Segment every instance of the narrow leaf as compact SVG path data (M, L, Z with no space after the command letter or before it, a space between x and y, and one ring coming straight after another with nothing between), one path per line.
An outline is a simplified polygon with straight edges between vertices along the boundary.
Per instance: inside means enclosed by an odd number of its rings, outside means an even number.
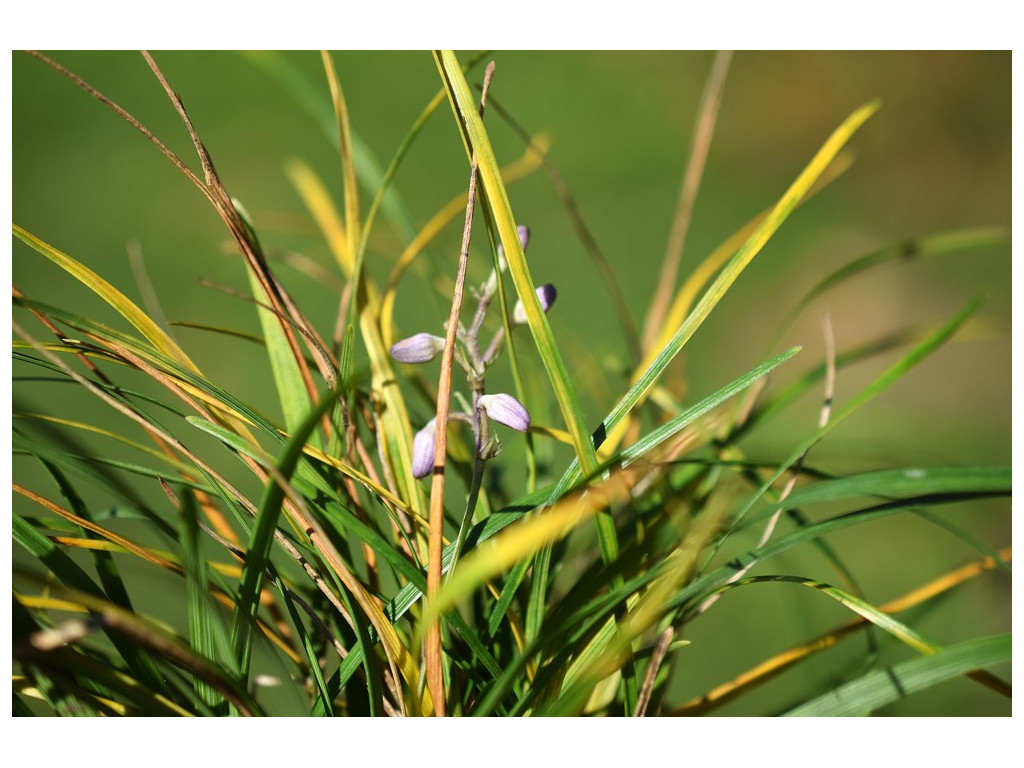
M787 712L785 716L856 716L870 713L886 705L973 670L1010 660L1012 653L1011 635L1005 634L968 641L947 647L931 656L908 660L868 674Z

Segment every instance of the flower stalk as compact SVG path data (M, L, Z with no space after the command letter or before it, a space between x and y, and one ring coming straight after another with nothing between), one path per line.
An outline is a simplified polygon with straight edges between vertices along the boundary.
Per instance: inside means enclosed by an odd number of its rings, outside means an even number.
M499 327L482 354L480 336L491 302L500 291L502 274L507 267L502 246L498 245L497 264L480 288L472 292L478 303L468 329L459 322L465 283L472 219L475 207L478 166L474 155L472 160L466 219L450 315L445 327L445 338L422 332L395 343L389 352L394 359L404 364L422 364L442 355L436 414L414 437L412 471L416 479L432 475L430 496L427 595L430 601L440 588L441 576L444 476L448 420L453 419L469 422L473 431L474 455L469 494L454 546L447 576L454 572L477 504L486 462L499 454L502 444L490 431L490 420L524 433L528 431L532 419L524 405L508 393L486 393L486 370L496 359L505 339L505 326ZM439 623L435 622L425 629L425 656L428 687L437 715L444 716L441 637ZM467 412L450 410L452 365L456 362L464 372L473 401ZM554 286L549 284L537 289L537 298L546 313L558 295ZM480 109L482 113L494 64L486 71ZM524 251L531 235L527 226L518 226L517 231ZM516 305L510 328L523 324L517 315L524 314L521 305Z

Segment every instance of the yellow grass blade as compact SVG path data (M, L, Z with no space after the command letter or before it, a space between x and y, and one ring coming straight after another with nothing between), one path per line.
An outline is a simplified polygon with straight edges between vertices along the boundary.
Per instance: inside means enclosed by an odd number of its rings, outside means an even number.
M365 276L360 282L358 305L360 331L370 360L372 386L379 400L384 406L380 417L384 424L381 434L385 438L382 445L406 504L418 516L422 516L425 504L422 488L412 474L411 457L412 432L405 403L392 368L389 355L381 337L379 323L380 295L376 285ZM356 266L354 258L347 245L349 239L338 211L329 193L316 173L301 161L292 161L288 167L289 177L321 230L347 277L352 277Z
M454 218L465 211L467 200L467 194L460 194L455 197L433 216L424 226L403 252L392 270L384 290L381 308L381 328L384 344L389 347L394 341L393 313L398 283L406 271L420 254ZM525 177L540 167L544 153L550 147L550 140L544 136L537 136L521 158L505 166L501 172L504 183L508 185Z
M127 320L159 351L195 372L200 371L180 347L142 310L115 287L96 273L76 260L33 235L16 224L12 224L12 233L39 253L46 257L95 293Z
M589 431L586 427L579 402L545 314L536 295L534 282L528 268L509 200L491 144L468 84L453 51L434 53L438 67L449 89L451 102L458 121L464 128L472 154L477 158L482 185L491 209L518 296L525 310L532 335L572 438L575 451L585 473L597 470L598 463Z
M521 560L532 555L548 544L570 533L575 527L612 503L627 496L635 478L634 471L623 471L615 474L602 483L563 499L541 513L511 525L499 534L478 545L459 564L433 601L428 601L421 624L425 626L458 603L475 589Z
M848 117L825 142L805 168L768 214L756 227L704 294L694 308L640 375L634 377L634 383L605 420L604 425L609 437L609 450L620 441L628 422L624 417L645 397L664 369L689 340L743 271L798 205L810 192L851 137L881 105L877 100L861 107Z

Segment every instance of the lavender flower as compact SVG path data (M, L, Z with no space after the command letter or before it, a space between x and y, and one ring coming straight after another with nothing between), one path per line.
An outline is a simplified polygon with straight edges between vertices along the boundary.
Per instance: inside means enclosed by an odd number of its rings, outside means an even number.
M446 339L424 332L396 342L390 349L391 356L396 360L403 363L424 363L430 361L443 350Z
M526 432L531 422L530 416L525 407L509 394L481 395L478 400L479 405L486 413L489 418L521 432Z
M423 478L431 472L434 462L436 423L436 417L430 420L422 429L415 434L413 444L412 468L413 476L417 478Z
M546 313L553 304L557 296L557 290L553 284L546 284L536 289L536 293L542 309ZM521 301L517 301L513 311L512 324L521 325L528 324L528 320L525 309Z
M530 231L528 227L524 225L517 226L517 230L522 247L525 252L529 241L530 235Z

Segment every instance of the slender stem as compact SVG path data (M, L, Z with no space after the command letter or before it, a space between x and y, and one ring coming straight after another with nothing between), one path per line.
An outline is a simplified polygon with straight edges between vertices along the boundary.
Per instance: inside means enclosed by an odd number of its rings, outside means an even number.
M478 163L474 152L472 160L464 230L452 303L442 358L437 401L435 449L429 512L428 568L427 589L428 601L435 598L441 586L441 576L443 540L443 525L444 473L451 386L451 377L459 315L461 311L476 195ZM428 686L437 716L445 716L445 697L442 663L443 659L440 621L434 621L425 631L425 660ZM484 107L487 92L494 69L492 61L486 71L480 109Z
M679 199L655 292L648 311L642 341L644 351L648 353L658 337L675 288L678 270L713 134L725 79L731 59L731 51L719 51L716 56L703 93L694 131L689 159L683 177Z
M501 345L505 338L505 330L503 325L497 331L488 348L483 356L483 360L485 364L489 364L493 362L500 350Z
M446 582L450 580L456 566L464 544L477 502L482 481L483 472L486 461L482 454L488 438L488 422L479 405L479 398L485 392L482 379L473 391L473 411L472 420L475 439L475 448L473 468L470 487L466 505L454 547L451 562L447 573Z
M70 80L113 111L158 147L161 152L194 184L205 194L210 201L214 202L212 195L206 186L188 166L144 125L124 109L69 70L56 62L37 51L30 50L26 52L49 66Z
M674 627L670 626L664 630L660 636L647 669L634 713L634 717L644 717L653 692L658 672L667 652L675 633Z

